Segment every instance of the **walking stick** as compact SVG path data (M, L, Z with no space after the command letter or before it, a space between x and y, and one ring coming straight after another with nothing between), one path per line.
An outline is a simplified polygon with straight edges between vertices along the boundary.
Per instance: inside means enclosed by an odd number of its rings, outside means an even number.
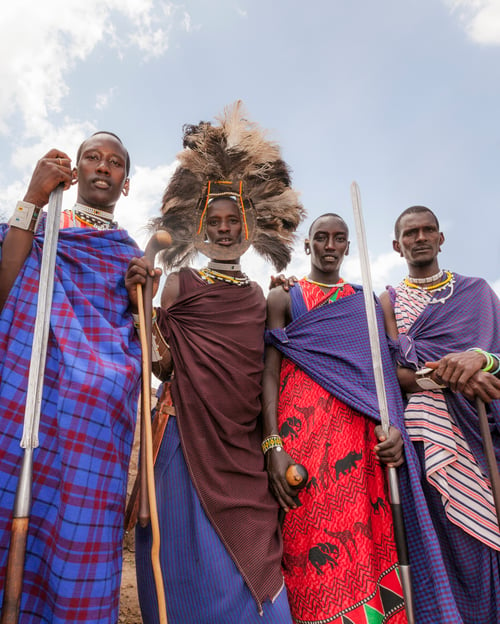
M490 480L499 528L500 530L500 478L498 466L494 450L493 444L484 402L481 398L476 397L475 401L478 413L480 430L489 471Z
M19 617L28 529L32 498L33 450L39 446L38 437L45 365L52 303L55 264L61 211L63 187L62 184L50 194L41 264L37 308L29 373L24 420L23 436L20 445L24 450L21 469L15 499L1 617L1 624L17 624Z
M141 424L141 438L140 442L141 454L140 468L141 478L141 489L138 519L143 528L151 521L152 539L151 555L158 605L160 624L168 624L165 593L160 560L160 533L155 491L151 415L151 356L152 334L152 298L153 280L148 274L143 294L142 285L138 284L137 289L140 335L142 359ZM171 236L165 231L158 231L149 241L145 251L145 256L153 265L156 254L171 243Z
M364 297L366 310L373 366L381 423L384 433L388 436L390 424L383 372L382 361L373 293L366 238L361 206L360 189L355 181L351 186L351 194L361 265ZM402 510L400 498L398 478L396 467L387 468L396 547L403 591L408 624L414 624L414 608L410 569Z

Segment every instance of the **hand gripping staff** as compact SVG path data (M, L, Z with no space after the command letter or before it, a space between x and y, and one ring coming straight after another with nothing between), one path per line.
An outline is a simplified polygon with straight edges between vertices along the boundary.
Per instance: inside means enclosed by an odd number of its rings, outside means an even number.
M151 556L158 604L160 624L168 624L165 594L159 554L160 550L160 533L155 490L151 413L151 357L152 335L152 303L153 279L148 274L143 294L142 284L138 284L137 288L142 364L141 417L141 434L140 447L141 451L140 470L140 499L138 517L140 524L144 527L151 521L152 537L152 543ZM156 254L162 249L171 244L171 236L164 230L153 234L146 247L145 256L153 266Z
M353 182L351 186L351 194L360 258L364 296L367 318L374 374L382 428L387 436L390 424L383 372L381 352L378 331L368 254L361 204L360 191L357 183ZM405 606L408 624L415 624L410 570L402 510L400 501L398 477L396 467L387 468L396 546L400 573L405 602Z
M46 223L41 265L36 317L35 321L26 400L23 434L20 445L24 450L20 475L17 487L14 508L1 618L1 624L17 624L19 616L28 529L32 498L33 450L39 446L38 437L43 387L52 302L55 264L62 202L63 186L59 185L50 195Z
M480 397L476 397L475 401L479 419L479 425L489 472L491 486L495 507L497 518L497 522L500 530L500 475L493 445L492 438L485 406L484 402Z

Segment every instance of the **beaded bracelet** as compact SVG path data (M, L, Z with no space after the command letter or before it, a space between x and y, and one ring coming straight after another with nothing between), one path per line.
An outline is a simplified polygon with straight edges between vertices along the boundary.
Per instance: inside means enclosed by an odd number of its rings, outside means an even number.
M473 351L477 352L481 354L486 358L486 362L485 366L480 369L484 372L490 372L494 365L495 361L493 355L486 351L480 348L471 348L467 350L469 351Z
M8 225L34 233L36 232L42 215L42 209L34 204L23 201L18 201L12 216L9 220Z
M497 375L500 371L500 357L497 355L492 356L497 360L498 367L493 371L492 369L490 372L492 375Z
M271 435L265 438L261 444L262 451L264 455L273 448L276 448L279 453L282 450L283 444L282 438L278 435Z

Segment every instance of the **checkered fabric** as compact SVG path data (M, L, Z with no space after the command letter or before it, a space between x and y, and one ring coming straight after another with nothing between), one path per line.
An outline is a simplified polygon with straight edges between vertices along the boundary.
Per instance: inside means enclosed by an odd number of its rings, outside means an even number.
M140 373L140 349L128 309L128 300L123 277L130 258L141 253L124 230L104 231L70 228L60 232L40 422L40 446L34 452L33 499L29 528L21 605L20 623L92 622L106 624L117 621L121 567L121 547L128 464L135 422ZM43 235L37 233L32 250L15 283L0 318L0 508L0 601L2 600L14 500L23 451L20 447L39 280ZM0 244L8 227L3 224L0 228Z

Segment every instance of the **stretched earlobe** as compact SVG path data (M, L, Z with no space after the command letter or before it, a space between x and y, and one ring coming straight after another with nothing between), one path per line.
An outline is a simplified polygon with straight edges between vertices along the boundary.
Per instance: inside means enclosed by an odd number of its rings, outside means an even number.
M126 178L122 191L122 193L124 196L128 196L129 192L129 186L130 182L129 178Z

